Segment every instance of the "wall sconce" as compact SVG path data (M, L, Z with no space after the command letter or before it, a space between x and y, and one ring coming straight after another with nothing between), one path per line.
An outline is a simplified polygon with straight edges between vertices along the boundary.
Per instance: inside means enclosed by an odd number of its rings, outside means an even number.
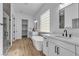
M35 24L34 25L34 29L37 30L37 22L39 21L35 20L34 22Z
M34 23L37 23L39 21L35 20Z

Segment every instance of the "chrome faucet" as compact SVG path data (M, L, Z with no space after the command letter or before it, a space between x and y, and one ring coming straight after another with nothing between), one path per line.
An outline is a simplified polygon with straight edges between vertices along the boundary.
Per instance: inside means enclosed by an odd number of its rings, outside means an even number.
M64 33L65 31L65 35L67 38L67 30L65 28Z

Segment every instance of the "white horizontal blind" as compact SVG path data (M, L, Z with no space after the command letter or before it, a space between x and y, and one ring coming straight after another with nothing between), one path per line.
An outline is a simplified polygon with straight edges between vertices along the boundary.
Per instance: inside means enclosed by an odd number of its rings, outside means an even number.
M48 10L40 16L40 31L43 32L50 32L50 10Z

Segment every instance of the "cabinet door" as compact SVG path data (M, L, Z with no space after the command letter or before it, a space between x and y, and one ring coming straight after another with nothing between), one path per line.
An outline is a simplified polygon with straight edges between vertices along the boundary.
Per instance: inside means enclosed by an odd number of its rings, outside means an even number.
M76 56L79 56L79 46L76 46Z
M53 42L49 42L49 56L56 56L57 55L56 50L57 47L55 43Z
M49 41L49 56L74 56L75 54L74 50L75 52L75 46L73 45L71 45L67 43L56 40L52 40L54 41Z
M74 54L73 52L68 50L64 48L59 46L57 50L57 55L60 56L75 56L75 52Z
M48 42L47 38L44 38L43 45L43 53L46 55L48 55Z

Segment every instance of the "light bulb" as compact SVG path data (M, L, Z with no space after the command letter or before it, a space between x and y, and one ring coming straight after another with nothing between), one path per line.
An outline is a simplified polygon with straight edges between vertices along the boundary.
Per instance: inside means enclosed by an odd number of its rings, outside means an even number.
M33 21L36 23L37 23L37 20Z

